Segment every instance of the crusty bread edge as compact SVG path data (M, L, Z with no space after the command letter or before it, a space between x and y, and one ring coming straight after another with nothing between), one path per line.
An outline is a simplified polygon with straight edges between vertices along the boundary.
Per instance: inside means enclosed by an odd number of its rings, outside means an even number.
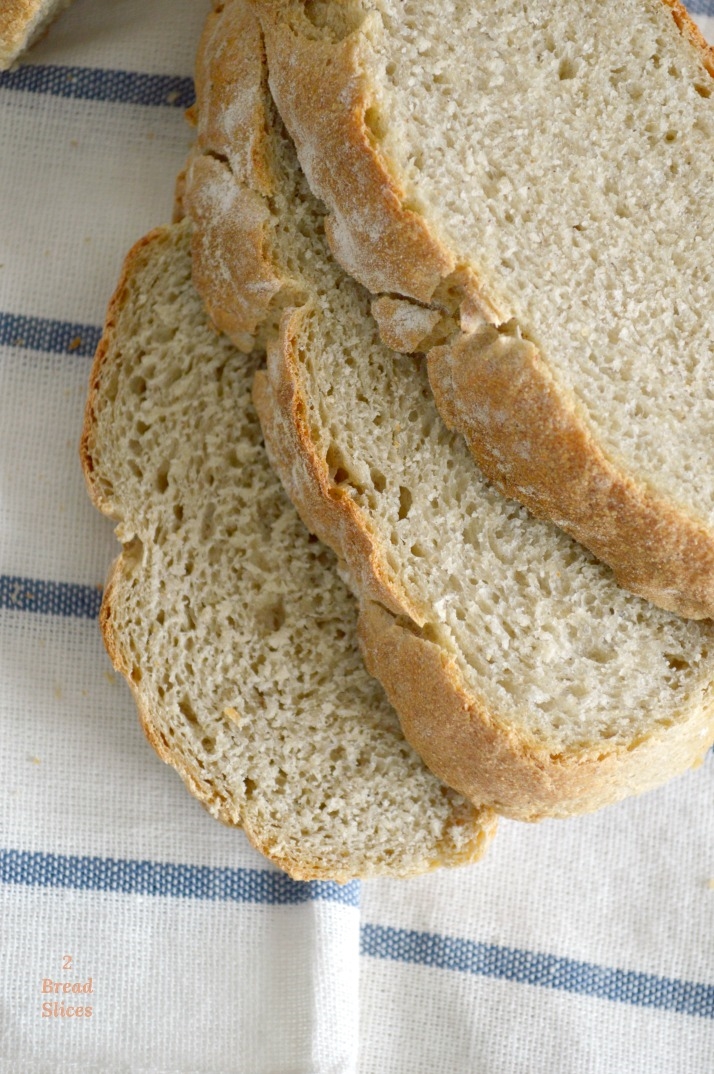
M351 586L355 592L383 604L396 614L406 614L420 624L425 620L424 612L413 604L395 573L388 571L374 538L366 529L361 515L346 489L331 480L328 467L318 451L309 425L307 405L299 371L300 359L299 333L303 318L309 314L307 306L286 311L282 318L278 337L269 344L267 371L258 371L254 379L253 398L263 432L269 459L289 497L308 529L335 551L342 564L346 566Z
M54 11L40 18L42 0L2 0L2 6L0 10L0 70L9 69L19 59L23 52L32 46L48 31L51 24L73 0L62 0Z
M299 332L303 310L284 315L280 339L273 345L267 371L256 372L253 393L272 465L308 528L319 536L345 563L360 601L360 641L367 668L382 683L399 716L405 736L434 773L473 802L483 802L502 815L521 820L537 820L547 816L564 817L593 810L658 785L696 763L714 741L714 697L690 699L691 713L625 747L604 740L600 746L555 755L534 738L513 731L507 715L500 714L484 696L475 695L466 685L454 659L438 645L419 634L426 615L417 618L393 600L393 585L378 585L380 553L365 526L364 515L341 486L332 480L309 427L299 365Z
M549 517L607 563L623 586L663 608L689 618L714 617L714 535L686 509L653 492L604 452L589 428L583 411L546 369L535 349L521 367L521 380L532 409L546 422L542 445L537 443L535 429L527 433L537 453L514 450L515 427L496 419L484 421L484 403L494 412L507 394L497 375L488 384L453 375L466 356L477 356L478 331L440 349L430 364L430 379L438 407L446 423L463 434L475 459L505 494L519 500L540 517ZM312 32L297 0L253 0L266 37L271 87L312 189L329 207L326 229L337 260L373 293L394 292L427 303L452 276L466 306L481 308L486 322L498 321L497 303L471 271L456 264L453 256L432 233L425 219L406 204L406 195L367 124L373 94L360 63L358 36L352 35L341 41L324 40ZM680 31L700 53L703 67L714 77L714 54L679 0L663 0ZM315 86L341 108L314 108ZM583 488L599 492L586 502L578 499ZM653 556L653 518L661 546Z
M380 680L399 715L405 735L435 774L471 800L484 801L504 817L533 822L548 817L561 818L595 810L633 795L652 789L700 762L714 741L714 698L710 695L706 704L691 700L691 715L624 746L603 742L600 748L555 754L535 741L527 742L498 722L485 699L470 695L455 662L434 643L422 637L377 604L364 603L360 615L360 640L367 669Z
M676 614L697 619L710 617L714 610L714 536L705 527L650 490L608 459L581 419L577 402L564 397L533 344L488 327L428 353L428 373L437 408L446 425L462 434L483 472L505 495L518 500L539 517L552 520L611 567L618 582L627 589Z

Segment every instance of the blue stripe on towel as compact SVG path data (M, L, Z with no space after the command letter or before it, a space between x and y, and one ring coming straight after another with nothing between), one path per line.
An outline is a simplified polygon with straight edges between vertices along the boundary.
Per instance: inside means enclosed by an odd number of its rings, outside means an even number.
M139 72L72 66L30 64L0 74L0 89L39 93L66 98L154 106L166 106L184 109L191 106L195 100L193 81L190 77L151 74Z
M583 962L558 956L477 942L459 938L368 924L361 928L361 955L477 975L564 991L612 1001L714 1019L714 986Z
M60 582L44 581L12 576L0 575L0 608L19 611L29 611L59 616L96 619L99 613L102 599L102 587Z
M132 895L159 896L228 902L277 905L296 905L318 900L334 902L353 907L359 906L360 884L356 880L343 885L325 881L300 882L291 879L285 873L263 869L229 868L57 854L2 849L0 853L0 882L47 888L60 888Z
M27 316L0 312L0 345L10 346L53 353L71 353L80 356L93 356L101 337L101 328L94 326L34 316Z
M370 924L361 925L361 955L549 988L637 1006L714 1019L714 985L705 984L593 964L552 955L445 936ZM298 882L281 872L258 869L215 867L10 850L0 852L0 882L45 888L59 888L120 894L172 897L215 901L287 906L320 900L359 907L360 885L356 880L345 885L322 881Z

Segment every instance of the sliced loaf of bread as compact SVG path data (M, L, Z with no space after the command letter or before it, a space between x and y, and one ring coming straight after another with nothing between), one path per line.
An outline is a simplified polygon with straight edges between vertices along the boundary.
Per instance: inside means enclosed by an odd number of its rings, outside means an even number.
M294 877L345 880L376 875L405 876L478 860L495 828L492 813L471 805L431 774L407 743L379 684L366 673L356 641L356 603L336 574L334 556L308 535L268 464L249 393L258 358L244 356L214 330L191 283L190 231L186 223L154 231L131 251L112 303L93 369L82 443L82 458L90 492L99 509L116 519L123 548L105 592L101 620L108 652L133 691L146 735L161 757L177 769L191 790L219 820L242 827L254 845Z
M255 0L266 35L272 89L312 189L328 205L327 233L340 263L379 298L376 310L391 346L430 350L429 377L443 420L462 434L487 476L541 517L550 518L611 566L621 584L672 611L696 618L714 616L714 198L714 57L678 0L452 0L436 5L414 0L344 0L336 3Z
M434 771L467 796L512 817L528 819L590 810L660 783L700 759L714 739L714 627L669 614L617 587L609 570L551 523L536 520L483 479L460 436L446 428L436 412L423 361L391 352L379 339L367 294L333 263L323 236L323 210L309 192L290 142L274 113L245 6L238 0L210 18L198 63L198 148L186 175L185 205L201 231L199 281L210 305L213 279L219 279L223 295L237 294L232 312L241 333L256 327L242 313L256 295L255 276L230 257L229 234L258 235L263 277L273 282L261 319L271 327L267 373L257 373L254 395L273 463L308 527L336 550L362 603L361 630L367 666L385 683L407 736ZM252 205L245 218L231 207Z

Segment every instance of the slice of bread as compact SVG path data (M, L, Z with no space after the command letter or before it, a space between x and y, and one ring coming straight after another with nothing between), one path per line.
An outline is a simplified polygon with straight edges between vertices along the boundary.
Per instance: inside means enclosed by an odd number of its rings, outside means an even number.
M212 328L191 283L190 231L186 223L155 231L131 250L111 306L93 369L82 444L82 458L90 492L98 508L118 521L117 533L124 546L106 589L101 618L108 653L133 690L146 735L161 757L177 769L191 790L219 820L244 827L251 843L294 877L345 880L376 875L405 876L478 860L495 828L491 812L473 806L432 776L406 741L379 684L366 673L356 641L356 604L335 571L334 556L306 532L268 464L249 393L258 357L244 357Z
M367 666L385 683L408 738L436 773L467 796L521 820L586 811L656 785L700 759L714 739L714 626L669 614L617 587L608 569L550 523L535 520L519 504L505 499L480 475L461 437L445 428L436 411L422 360L397 355L382 344L370 314L369 296L333 263L323 236L323 212L308 190L291 146L255 69L261 62L241 0L209 19L198 62L198 150L186 174L185 202L199 229L210 223L200 243L200 286L211 294L213 257L223 294L238 293L237 316L256 289L220 232L254 234L260 221L258 252L273 286L263 317L271 325L287 296L304 295L300 304L287 307L269 348L268 373L257 373L254 395L273 463L308 526L335 549L362 601L361 630ZM244 221L230 206L254 205Z
M51 23L73 0L2 0L0 7L0 70L9 69L21 55L47 31Z
M419 330L393 300L403 296L435 313L444 310L441 346L431 351L429 376L443 420L462 434L488 477L540 516L550 518L610 565L622 585L683 616L714 616L714 245L714 56L677 0L524 0L453 0L437 5L410 0L347 0L341 3L255 0L266 34L272 90L312 189L329 206L328 235L340 263L375 294L389 296L391 308L380 305L389 342L406 350L427 349L440 340L426 321Z

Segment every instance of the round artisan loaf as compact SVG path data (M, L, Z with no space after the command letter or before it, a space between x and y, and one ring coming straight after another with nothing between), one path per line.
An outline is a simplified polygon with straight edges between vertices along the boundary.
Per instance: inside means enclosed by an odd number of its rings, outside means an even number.
M551 518L612 567L620 583L663 607L694 618L714 616L714 245L714 56L677 0L480 0L448 0L438 6L414 0L351 0L330 4L283 0L256 0L266 36L272 89L312 189L329 206L328 235L340 263L375 294L386 341L404 350L430 349L429 378L443 419L462 434L487 476L542 517ZM412 300L423 323L394 314L399 295ZM422 308L445 313L439 341Z
M272 108L244 4L237 0L209 21L198 62L198 147L187 173L184 199L200 231L200 283L210 305L214 279L224 296L236 291L235 314L260 290L232 257L230 235L259 233L259 255L272 291L263 308L263 323L272 327L267 373L256 374L255 398L272 461L308 526L337 551L362 602L361 628L367 665L386 685L409 739L436 773L463 793L515 818L530 819L589 810L656 785L700 759L714 738L714 626L686 621L627 593L615 584L609 570L553 525L536 519L482 478L460 436L446 428L436 412L423 361L392 353L380 340L369 310L369 296L333 263L323 236L323 212L308 190L289 139ZM245 218L234 207L249 204L254 208Z
M478 860L495 828L491 812L471 805L432 775L407 743L379 684L366 673L356 641L356 604L336 573L334 556L308 535L268 464L249 394L258 356L245 357L213 330L191 281L190 230L187 223L155 231L131 250L111 306L92 374L82 445L83 462L90 492L99 509L118 520L117 533L124 546L105 592L101 620L109 655L132 687L145 732L161 757L176 767L192 792L222 821L242 826L255 846L295 878L347 879L377 875L404 876Z

